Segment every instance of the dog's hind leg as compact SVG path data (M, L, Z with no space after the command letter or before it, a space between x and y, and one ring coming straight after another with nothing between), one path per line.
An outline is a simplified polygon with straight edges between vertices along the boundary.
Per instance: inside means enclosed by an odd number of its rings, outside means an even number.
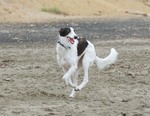
M84 76L83 81L80 85L76 87L76 90L79 91L88 83L88 73L89 67L93 65L95 58L96 54L95 56L95 52L94 49L90 49L92 50L87 51L84 55L82 62L82 66L84 71Z
M80 85L76 87L76 91L80 91L88 82L88 71L90 64L88 61L87 61L83 62L83 64L84 76L83 81Z

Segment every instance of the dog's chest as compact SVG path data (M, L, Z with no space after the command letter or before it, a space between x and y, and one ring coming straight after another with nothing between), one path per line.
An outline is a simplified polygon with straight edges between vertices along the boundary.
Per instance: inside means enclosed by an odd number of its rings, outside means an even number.
M59 60L60 65L68 65L69 66L73 63L77 61L77 50L73 48L69 49L66 50L64 49L59 49L58 52L58 54L57 54L59 58L58 60Z
M71 47L67 49L58 44L57 48L57 52L59 63L59 64L63 66L66 65L70 66L71 65L74 63L78 64L77 63L81 55L83 55L84 52L88 45L88 41L87 43L86 39L82 38L78 39L80 40L76 40L76 43L71 46Z

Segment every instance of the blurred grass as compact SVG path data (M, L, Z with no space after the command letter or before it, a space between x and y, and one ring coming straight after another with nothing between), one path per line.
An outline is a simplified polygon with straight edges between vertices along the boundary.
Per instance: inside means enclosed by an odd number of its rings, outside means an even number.
M57 7L47 8L43 7L45 8L43 8L40 10L44 12L51 13L61 15L67 15L67 13L63 12L58 8Z

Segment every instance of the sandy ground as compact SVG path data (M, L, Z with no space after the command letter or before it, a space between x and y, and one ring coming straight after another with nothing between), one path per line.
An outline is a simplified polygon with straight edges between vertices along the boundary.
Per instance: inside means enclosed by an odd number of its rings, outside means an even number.
M81 1L73 0L75 1L67 0L64 1L60 0L11 0L1 0L0 3L0 22L25 22L29 23L34 22L49 22L57 20L61 20L65 18L71 19L85 17L83 18L90 17L121 17L119 16L129 17L134 15L134 13L145 13L150 15L150 1L148 0L99 0L79 0ZM62 12L62 14L60 15L56 15L55 12L50 12L52 13L47 12L43 12L42 9L56 9ZM127 15L127 11L131 12L135 12L132 14Z
M63 116L92 116L90 115L97 116L149 116L150 112L150 83L149 79L150 69L150 40L145 40L143 41L139 39L134 40L130 40L126 39L127 40L103 41L93 41L94 45L95 45L98 56L104 57L108 54L111 47L115 47L119 53L119 58L116 64L112 65L112 66L101 71L98 71L94 65L89 72L90 81L85 88L81 91L77 93L75 98L69 98L68 96L70 93L71 89L65 85L61 78L63 74L61 70L56 63L56 59L55 46L53 45L46 46L42 45L34 47L28 46L0 46L0 87L0 114L8 116L18 116L22 115L27 116L48 116L52 115ZM82 73L79 77L82 78Z
M149 79L150 71L150 48L149 19L132 19L128 20L111 20L79 22L66 22L50 24L2 24L0 30L0 69L0 115L5 116L49 116L53 115L60 116L149 116L150 112L150 83ZM98 57L104 57L108 55L113 46L119 53L118 61L113 65L99 72L96 66L92 66L89 72L89 82L83 90L77 93L74 99L68 97L72 88L66 86L62 80L63 72L58 66L56 61L55 42L56 42L53 38L57 35L58 29L65 25L72 25L80 35L84 36L90 40L95 46ZM82 78L82 72L80 78L80 83ZM43 37L45 41L39 39ZM51 39L47 38L51 37Z
M150 0L86 0L76 1L64 0L66 1L58 0L0 0L0 116L49 116L53 115L60 116L149 116L150 112L150 83L149 79L150 71L150 32L150 18L143 18L143 14L150 14ZM57 38L59 28L69 26L74 27L78 35L85 37L94 43L98 56L103 57L108 55L113 46L119 53L118 61L112 66L100 71L94 65L89 72L89 82L83 90L77 93L74 99L68 97L72 88L66 86L62 80L63 72L57 65L55 49L55 45ZM56 8L67 15L57 15L54 13L48 13L41 10L43 8ZM81 73L79 83L84 75ZM127 14L127 11L132 12L131 14ZM138 18L137 16L142 16L142 18ZM134 14L136 17L132 18ZM124 17L123 19L119 17Z

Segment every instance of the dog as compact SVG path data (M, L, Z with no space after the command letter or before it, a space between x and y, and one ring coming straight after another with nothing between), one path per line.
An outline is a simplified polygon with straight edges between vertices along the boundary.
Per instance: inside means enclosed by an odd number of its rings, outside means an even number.
M107 66L114 63L117 59L118 53L114 48L111 48L111 51L109 55L105 58L99 58L96 54L94 45L89 41L84 38L78 37L78 35L77 35L72 27L68 27L66 28L61 28L59 31L58 39L56 47L57 58L57 62L64 72L64 76L62 78L65 82L65 83L73 88L71 93L70 96L70 97L74 97L76 91L81 91L85 86L88 82L88 73L89 67L93 65L95 63L99 69L102 69ZM84 72L84 76L83 81L80 85L78 85L77 80L79 72L82 68Z

